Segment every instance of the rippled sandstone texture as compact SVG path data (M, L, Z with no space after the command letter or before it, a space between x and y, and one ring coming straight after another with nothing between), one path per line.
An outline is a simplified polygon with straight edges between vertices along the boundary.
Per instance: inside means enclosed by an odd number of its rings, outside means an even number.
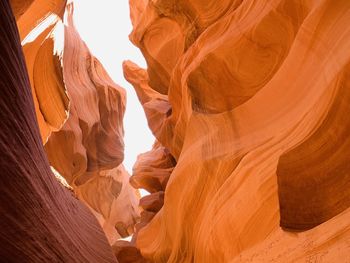
M43 143L51 166L62 175L73 189L76 196L86 204L97 218L104 230L110 243L115 242L118 238L127 236L133 233L134 225L139 216L138 205L138 193L129 185L129 175L122 164L124 158L123 121L126 99L124 90L113 82L99 61L92 55L74 27L73 16L73 4L60 0L35 0L29 5L24 1L12 1L13 10L19 10L20 15L16 15L33 95L37 118Z
M1 70L0 79L0 149L1 153L0 164L1 171L0 182L1 191L0 206L1 219L0 224L1 231L0 238L0 254L1 262L116 262L111 249L95 217L65 189L57 182L52 173L43 146L35 113L35 107L30 89L30 80L25 63L15 19L20 16L14 8L15 14L12 13L9 1L0 1L0 66Z
M349 138L350 62L350 2L346 0L333 1L329 0L304 1L300 0L244 1L225 0L215 1L175 1L171 0L145 1L130 0L131 16L134 29L129 39L142 51L148 65L147 71L129 61L124 63L124 76L134 87L145 110L149 125L157 141L152 151L140 156L135 166L131 183L136 187L147 189L152 194L139 203L145 208L132 243L140 250L144 258L154 262L349 262L350 240L350 142Z

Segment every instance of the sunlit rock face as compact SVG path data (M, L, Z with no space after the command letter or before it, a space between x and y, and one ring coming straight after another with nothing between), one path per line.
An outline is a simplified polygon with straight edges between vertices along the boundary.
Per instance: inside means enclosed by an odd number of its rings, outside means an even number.
M54 31L60 26L62 26L61 20L65 9L66 1L60 0L53 1L37 0L29 4L30 1L15 1L11 2L17 18L17 24L21 39L31 86L36 111L36 115L40 129L43 142L46 142L51 132L59 130L63 124L67 117L69 100L65 88L59 55L59 50L55 49ZM20 12L16 15L16 9Z
M124 76L133 85L145 110L149 125L157 141L152 151L140 156L134 168L133 186L151 191L151 196L140 202L145 210L133 242L145 259L155 262L296 262L310 261L341 262L348 257L350 246L350 166L349 116L350 89L350 2L325 0L316 1L286 0L235 1L231 0L209 1L175 1L171 0L145 1L130 0L131 16L134 28L129 38L143 53L148 65L147 71L130 62L124 62Z
M123 126L123 119L126 101L125 91L113 82L99 61L92 55L74 27L73 16L73 4L66 5L66 1L46 1L36 0L28 7L19 1L14 1L14 10L19 10L20 15L17 22L19 28L33 95L37 118L43 143L51 165L59 174L63 176L74 191L76 196L88 206L98 219L104 230L110 243L115 242L118 238L127 236L133 233L134 226L139 217L138 200L138 192L128 183L129 175L122 165L124 157Z
M1 230L0 239L0 262L116 262L115 258L104 234L95 217L68 191L59 184L52 173L44 150L36 116L35 115L36 110L32 95L30 77L27 70L15 19L19 17L18 13L13 14L10 5L10 1L0 1L0 66L1 70L0 79L0 149L1 153L0 164L1 173L0 180L1 195L0 202L0 211L1 215L0 226ZM47 61L49 68L55 64L55 58ZM58 87L52 86L52 91ZM43 63L40 58L39 66ZM42 52L46 53L46 46Z

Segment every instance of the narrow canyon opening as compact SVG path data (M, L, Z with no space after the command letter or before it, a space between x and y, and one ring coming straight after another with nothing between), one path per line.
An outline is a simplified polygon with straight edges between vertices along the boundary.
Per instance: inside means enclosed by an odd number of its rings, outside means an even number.
M73 4L74 10L73 15L74 25L81 38L86 44L92 55L96 57L101 63L108 74L115 83L123 88L126 92L126 104L124 117L122 125L124 129L124 159L122 163L129 174L132 175L132 169L139 154L150 151L155 139L149 128L145 114L141 104L132 85L125 79L123 71L123 62L127 60L131 60L143 68L147 67L146 63L142 54L129 40L129 35L132 31L132 26L130 18L129 1L119 1L103 0L98 2L90 0L73 0L68 3ZM131 240L133 231L125 232L122 222L115 225L115 229L120 236L118 240ZM149 192L141 188L138 190L141 197L149 195ZM118 209L119 205L116 209L118 213L122 213L129 214L129 210ZM121 203L130 201L118 197L115 201ZM112 246L116 240L115 238L109 239ZM65 184L66 182L61 175L60 180ZM123 184L130 184L127 180ZM59 174L53 169L56 175ZM97 208L95 212L100 212Z
M148 126L144 111L131 84L124 79L122 63L126 60L131 60L138 64L141 68L146 68L146 63L143 56L137 47L132 44L129 39L129 35L132 31L132 27L128 1L118 1L102 0L98 2L90 0L74 0L74 19L75 25L82 39L88 46L92 54L98 58L114 82L120 85L126 90L127 96L127 100L126 109L124 117L124 140L125 148L123 164L128 172L132 174L132 167L136 160L137 155L150 150L154 141L154 136L152 135Z
M348 262L350 246L350 135L350 88L350 7L350 1L254 0L187 0L2 0L0 6L0 186L0 262L85 262L154 263L326 262Z

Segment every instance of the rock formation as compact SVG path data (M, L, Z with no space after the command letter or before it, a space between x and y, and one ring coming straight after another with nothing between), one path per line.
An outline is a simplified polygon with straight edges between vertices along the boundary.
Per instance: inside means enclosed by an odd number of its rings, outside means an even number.
M350 60L350 2L325 0L219 0L215 1L181 0L130 0L130 13L134 29L129 38L142 52L147 62L146 70L129 61L123 64L125 78L134 86L156 140L151 151L139 155L129 182L133 187L146 189L151 194L139 200L141 211L139 220L138 195L128 183L129 177L123 166L123 118L125 106L125 92L111 80L99 61L92 55L76 31L72 19L73 6L62 0L12 0L13 15L7 0L0 2L0 26L1 108L0 141L2 177L0 256L5 262L115 262L115 257L121 262L187 263L242 262L350 262L350 142L349 138ZM67 190L60 185L51 172L48 160L73 189L75 195L91 209L86 208ZM130 234L135 230L131 242L116 240Z
M0 148L1 152L0 165L1 170L0 183L1 187L0 210L1 214L0 257L2 262L116 262L111 249L97 221L87 208L74 198L71 193L62 187L52 174L43 146L35 113L35 108L30 88L30 82L25 63L15 19L8 0L0 1L0 67L2 71L0 75Z
M139 202L145 210L133 241L128 248L134 244L145 259L155 262L344 262L350 251L350 169L348 116L350 69L350 2L325 0L313 1L290 0L256 1L225 0L219 1L175 1L171 0L143 1L130 0L131 16L134 28L129 38L142 52L148 64L147 71L129 61L124 63L124 76L134 87L145 110L149 125L157 140L154 150L138 157L131 182L134 186L148 190L152 194Z
M61 174L74 189L78 197L91 207L104 229L111 244L121 237L125 237L133 233L133 227L139 216L138 205L138 197L136 191L128 184L129 175L121 164L124 158L123 125L122 123L125 109L125 91L113 82L98 60L90 53L86 45L81 39L74 26L72 17L73 5L68 5L66 13L66 24L64 28L64 50L62 58L64 83L70 99L69 117L60 130L52 133L45 146L51 165Z
M21 9L20 15L16 15L20 35L27 66L38 122L43 142L46 143L49 136L52 131L56 131L60 129L67 117L69 100L65 89L58 50L54 50L55 41L52 33L59 25L64 13L66 1L61 0L53 1L37 0L32 2L29 6L25 6L28 1L13 1L14 9ZM22 9L20 8L22 3Z
M99 61L92 55L74 27L73 17L73 4L62 0L49 1L35 0L29 5L24 1L12 1L12 6L15 11L33 95L37 118L43 143L51 165L67 182L72 188L76 196L86 204L97 218L104 230L110 243L115 242L118 238L127 236L133 233L134 226L139 217L138 201L139 197L138 192L128 184L129 175L122 165L124 156L123 127L122 123L125 109L125 91L113 82Z

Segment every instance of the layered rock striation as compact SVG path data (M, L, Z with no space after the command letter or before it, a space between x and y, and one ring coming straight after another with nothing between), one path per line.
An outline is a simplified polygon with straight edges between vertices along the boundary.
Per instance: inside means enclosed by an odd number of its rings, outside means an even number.
M149 66L145 70L128 60L123 66L125 78L132 84L145 111L149 126L156 139L152 149L138 157L130 182L132 186L146 190L151 194L140 199L139 204L142 210L139 221L138 194L129 184L129 177L123 166L123 118L125 107L125 91L111 80L99 61L92 55L75 29L72 17L73 6L62 0L12 0L10 5L8 0L0 2L0 66L3 70L0 76L1 121L0 125L1 177L1 259L7 262L116 262L159 262L347 262L350 249L350 156L349 130L350 32L350 2L325 0L310 1L294 0L222 0L216 1L130 0L130 13L134 29L129 38L142 52ZM74 196L59 184L52 173L49 163L73 188ZM134 232L131 242L116 240ZM85 202L87 209L75 197Z
M36 115L38 122L41 136L50 164L59 175L63 177L74 191L74 195L86 204L97 218L104 230L110 243L115 242L118 238L127 236L133 233L135 224L139 217L138 201L139 197L138 192L129 185L129 175L122 164L124 158L123 125L123 118L125 110L126 98L125 91L111 80L101 63L92 54L75 29L73 18L74 4L61 0L46 1L36 0L30 3L26 1L11 1L12 7L15 12L33 96Z
M284 0L262 1L174 1L170 0L148 1L129 1L134 29L130 36L131 41L141 50L147 62L147 71L130 62L124 62L124 76L134 87L145 110L149 125L157 141L153 150L139 157L131 181L132 185L152 192L140 203L147 213L144 224L138 230L134 243L145 259L154 262L292 262L307 261L342 262L350 249L350 218L348 125L350 120L347 116L350 50L350 3L346 1L288 1ZM165 154L173 159L172 165L165 164Z
M101 64L90 52L86 45L81 39L74 26L73 19L73 5L68 5L66 12L66 21L64 29L64 46L62 58L64 82L70 101L69 117L60 130L52 133L45 146L51 165L61 174L74 189L78 197L91 207L104 229L111 243L118 238L127 236L133 233L133 227L139 216L137 192L128 183L129 175L121 164L124 158L123 121L126 99L124 90L113 82Z
M30 81L21 46L19 33L16 26L15 16L12 12L9 1L0 1L0 66L2 70L0 77L0 118L0 149L1 153L0 166L1 170L0 183L1 188L0 209L1 214L0 257L2 262L116 262L106 238L96 219L87 208L83 205L58 183L52 173L44 150L36 116L35 106L31 92ZM15 12L16 17L20 16Z

